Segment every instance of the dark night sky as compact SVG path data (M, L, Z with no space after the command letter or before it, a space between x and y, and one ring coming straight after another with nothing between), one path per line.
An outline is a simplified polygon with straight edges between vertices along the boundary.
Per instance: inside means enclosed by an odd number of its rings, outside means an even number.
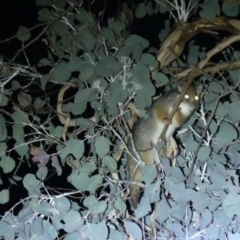
M16 33L19 26L25 26L29 28L33 27L37 22L37 17L38 17L37 13L38 9L35 4L33 0L20 0L22 1L14 0L1 0L0 3L0 41L13 37ZM13 39L13 40L0 44L0 55L5 57L10 58L15 54L17 50L21 48L21 43L18 39ZM40 47L37 42L34 47L30 47L27 51L29 58L33 60L33 64L36 64L37 57L36 59L35 49ZM40 28L33 31L33 36L40 32Z

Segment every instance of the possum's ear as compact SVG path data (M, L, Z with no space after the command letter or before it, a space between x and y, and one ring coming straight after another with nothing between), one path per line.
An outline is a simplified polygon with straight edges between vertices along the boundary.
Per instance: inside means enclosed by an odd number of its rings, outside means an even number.
M178 86L178 87L179 92L183 92L182 91L185 87L187 83L187 82L188 81L184 80L180 82Z
M201 93L203 89L203 85L201 84L196 87L196 91L199 95Z

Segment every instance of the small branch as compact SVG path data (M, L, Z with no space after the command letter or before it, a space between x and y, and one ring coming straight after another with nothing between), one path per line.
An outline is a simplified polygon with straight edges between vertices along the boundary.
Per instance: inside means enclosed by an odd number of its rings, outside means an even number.
M188 183L190 183L191 179L191 175L192 175L193 168L196 162L197 153L199 150L203 142L203 140L208 130L210 124L212 120L217 109L218 104L221 98L222 98L232 93L238 86L238 83L235 87L219 96L214 107L210 116L209 120L202 133L201 138L199 142L196 150L193 155L192 161L193 161L189 171L188 179Z

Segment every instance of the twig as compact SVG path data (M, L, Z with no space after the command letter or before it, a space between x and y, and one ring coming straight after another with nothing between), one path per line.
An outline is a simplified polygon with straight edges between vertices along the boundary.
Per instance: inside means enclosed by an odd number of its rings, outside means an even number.
M209 120L202 133L201 138L198 144L196 151L194 152L192 161L193 161L189 171L188 180L187 179L188 184L189 184L191 180L191 176L192 174L193 168L196 162L197 153L199 150L203 142L203 140L206 134L210 124L212 120L217 109L218 104L221 98L225 97L227 95L232 93L238 86L238 83L235 87L219 96L217 100L213 110L210 116Z

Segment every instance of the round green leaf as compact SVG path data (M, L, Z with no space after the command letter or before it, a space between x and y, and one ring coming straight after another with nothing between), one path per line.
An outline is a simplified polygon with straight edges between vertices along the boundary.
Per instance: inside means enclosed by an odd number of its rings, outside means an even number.
M220 125L219 131L216 135L215 142L216 145L221 146L222 146L231 142L235 139L237 138L238 134L237 135L237 131L230 123L224 122Z
M211 19L215 18L215 17L220 15L221 11L220 6L218 0L213 0L209 1L205 0L203 5L201 6L203 10L199 12L200 17L204 19Z
M107 166L110 171L112 172L116 171L117 167L117 163L115 159L113 157L106 155L108 156L104 156L103 160L103 164Z
M62 61L62 62L59 63L55 68L53 73L54 79L58 82L62 83L67 81L70 78L71 74L70 69L69 71L67 63Z
M147 13L147 9L145 3L140 3L139 5L138 3L136 10L135 9L135 14L136 18L141 18L145 17L146 13Z
M4 204L8 202L9 200L9 190L7 189L3 189L5 190L0 191L0 204Z
M82 156L84 152L85 148L84 142L80 140L76 139L71 139L67 141L65 145L65 148L62 149L60 153L61 158L64 158L70 154L75 155L73 156L77 159L80 159Z
M90 206L91 206L97 202L97 198L95 196L91 195L91 196L86 197L83 202L83 205L88 208L90 208Z
M161 83L163 85L169 83L169 78L164 73L158 72L153 75L153 79L158 83Z
M38 16L39 14L38 19L38 21L45 22L47 22L51 20L52 16L52 15L51 11L47 8L42 8L42 9L38 11Z
M105 221L103 221L97 224L90 224L90 223L88 224L89 232L89 240L105 240L109 239L108 236L108 228Z
M223 2L222 5L222 10L224 13L225 14L230 17L236 17L239 13L239 3L229 2Z
M48 173L48 168L45 166L41 167L40 167L37 172L36 174L37 176L40 180L44 180L46 177Z
M210 147L204 146L200 148L197 154L197 159L201 161L202 162L206 160L207 160L207 159L209 156L211 152L211 151Z
M113 75L115 73L121 70L122 65L118 62L116 61L114 57L108 56L102 56L102 57L98 63L95 68L96 73L101 76L105 77L109 77Z
M23 179L23 184L26 189L31 192L33 190L35 190L40 189L41 185L41 182L37 179L36 179L35 175L29 173L25 175Z
M0 114L0 141L4 141L6 139L7 135L6 121L2 114Z
M139 240L142 239L142 231L138 225L136 223L128 221L125 220L124 223L128 233L133 237L133 239Z
M89 209L92 214L94 214L94 215L103 213L106 209L107 207L107 203L104 201L100 201L98 202L93 203L95 204L90 205Z
M14 169L15 165L15 161L9 156L2 156L1 159L0 163L0 167L2 167L4 173L9 173Z
M97 137L95 143L95 145L96 151L100 158L104 157L109 151L110 149L110 144L109 139L103 136L99 136L101 137Z
M28 114L22 111L18 110L17 110L12 114L12 118L14 122L21 123L29 123L28 116ZM1 119L0 117L0 121L1 123ZM1 133L0 135L1 137Z
M30 39L31 35L29 29L23 26L20 26L17 32L17 38L21 41L26 41Z
M142 170L143 176L143 181L147 184L148 184L152 183L157 176L157 170L155 166L156 165L145 165Z

